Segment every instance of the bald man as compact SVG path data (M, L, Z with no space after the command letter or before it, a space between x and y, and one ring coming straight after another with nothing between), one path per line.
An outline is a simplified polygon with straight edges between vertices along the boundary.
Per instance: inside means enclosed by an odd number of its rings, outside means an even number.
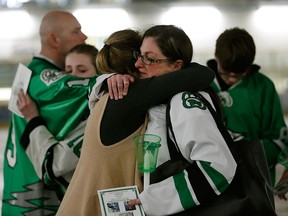
M80 152L87 117L89 113L87 101L87 91L95 82L95 77L90 79L79 78L63 73L64 64L65 57L69 50L76 45L85 43L87 36L81 32L81 26L75 17L71 13L62 11L53 11L47 13L43 18L40 27L41 50L39 54L34 56L28 67L32 71L32 75L28 91L31 97L37 104L41 117L35 117L27 123L25 119L13 114L11 116L8 137L4 154L4 185L2 211L2 216L33 215L54 215L59 207L62 198L74 171ZM53 134L48 141L42 137L48 138L43 126Z
M58 67L64 68L65 61L65 57L69 50L76 45L80 44L84 44L87 37L81 30L81 25L77 20L71 13L60 11L53 11L46 14L43 18L41 23L39 32L41 40L41 49L40 54L45 56L51 59Z

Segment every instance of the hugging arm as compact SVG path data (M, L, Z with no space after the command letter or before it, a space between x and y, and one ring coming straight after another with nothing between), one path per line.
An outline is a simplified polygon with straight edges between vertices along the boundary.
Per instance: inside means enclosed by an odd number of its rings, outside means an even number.
M189 67L181 70L165 74L160 76L144 79L135 80L134 84L130 86L129 92L122 100L113 100L109 99L101 123L101 138L103 143L107 145L115 143L126 137L137 129L144 121L148 109L154 106L162 103L166 103L168 99L179 92L187 90L194 92L198 91L207 87L211 84L215 76L213 71L206 67L196 63L191 63ZM112 132L114 136L109 136ZM111 122L113 122L113 126L112 128Z
M56 190L57 194L62 197L70 181L80 155L80 150L82 145L86 123L86 120L81 123L74 129L61 141L56 140L55 138L46 127L46 122L39 116L29 121L21 138L21 144L34 167L39 178L42 179L45 184L50 186Z
M111 99L115 99L116 100L124 98L122 97L125 96L126 96L128 92L129 85L134 82L134 77L130 76L132 75L125 74L125 75L120 74L116 74L113 76L106 80L108 81L107 82L109 91L109 95Z
M62 141L58 141L47 128L46 122L39 114L37 107L35 103L28 94L24 94L21 90L18 95L17 106L27 120L28 123L21 137L21 144L30 160L32 163L39 178L43 180L45 184L54 187L61 199L67 187L77 163L80 155L80 150L83 140L86 121L82 122L65 137Z
M22 88L18 94L17 106L18 108L26 119L28 121L29 121L35 117L39 116L39 112L36 104L31 98L29 95L30 94L24 94Z
M214 81L215 75L213 71L207 67L196 63L191 63L188 67L178 71L172 72L172 75L165 74L161 76L167 77L157 86L153 86L153 88L156 87L158 91L159 88L165 90L166 83L170 85L172 90L174 87L178 88L182 81L185 87L187 87L182 90L188 90L192 92L198 91L203 89L209 86ZM131 84L135 82L134 78L129 75L117 74L114 73L110 74L104 74L97 77L89 98L89 106L91 110L95 104L106 91L110 91L109 92L110 99L121 99L127 94ZM122 92L122 95L119 95L119 92ZM180 72L180 74L176 74L176 72ZM189 80L188 86L186 85ZM151 78L146 79L150 80ZM179 91L175 92L178 93Z
M125 96L127 95L129 86L134 82L134 78L132 76L128 75L118 74L114 74L114 75L110 77L107 79L109 95L110 95L110 99L122 99L124 95ZM192 65L194 64L192 62L189 68L188 66L188 69L195 67L196 71L196 65ZM199 74L198 80L199 78L201 81L201 75L205 75L203 74ZM209 76L207 76L207 81L209 81ZM186 69L181 69L184 70Z

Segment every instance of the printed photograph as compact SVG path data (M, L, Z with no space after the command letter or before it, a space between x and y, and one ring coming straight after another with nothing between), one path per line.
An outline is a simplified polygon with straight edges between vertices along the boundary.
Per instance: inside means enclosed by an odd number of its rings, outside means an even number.
M136 207L134 206L130 206L128 205L128 201L124 201L125 210L128 211L136 210Z
M118 212L120 211L119 204L118 202L109 202L111 203L107 203L108 211L109 213Z

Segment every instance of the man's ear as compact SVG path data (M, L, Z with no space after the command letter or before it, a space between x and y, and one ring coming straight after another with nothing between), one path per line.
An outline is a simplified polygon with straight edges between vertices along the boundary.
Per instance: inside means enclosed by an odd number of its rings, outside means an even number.
M179 70L183 67L184 63L183 60L176 60L173 64L175 70Z
M57 35L53 33L50 33L48 37L48 39L50 46L54 47L55 48L59 47L58 46L59 41Z

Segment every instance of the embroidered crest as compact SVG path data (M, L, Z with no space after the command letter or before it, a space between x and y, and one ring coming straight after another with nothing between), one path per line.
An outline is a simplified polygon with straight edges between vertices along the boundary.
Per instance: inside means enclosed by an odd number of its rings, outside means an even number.
M48 86L52 83L57 81L62 78L62 77L66 75L67 74L63 71L60 71L48 69L42 71L40 77L43 82Z
M231 107L233 104L233 100L230 94L228 93L230 92L224 91L223 92L219 92L218 95L220 99L223 106L226 107Z
M206 106L197 98L191 93L187 92L184 92L182 95L182 103L185 108L189 109L194 108L198 108L204 110L206 109Z

